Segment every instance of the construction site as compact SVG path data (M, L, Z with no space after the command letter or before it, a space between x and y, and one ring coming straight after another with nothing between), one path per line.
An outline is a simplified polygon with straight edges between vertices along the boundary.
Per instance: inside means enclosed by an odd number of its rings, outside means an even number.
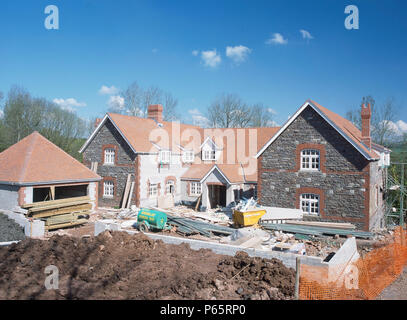
M390 149L370 142L370 106L362 105L362 132L349 122L309 99L283 127L253 130L261 135L252 150L252 172L240 162L233 164L221 164L221 154L231 148L233 157L237 159L237 152L231 142L222 146L217 138L224 131L202 132L201 141L190 152L185 141L180 153L168 151L178 145L160 145L143 137L148 130L174 134L173 123L162 124L162 105L150 105L148 119L109 114L95 122L94 132L82 147L83 164L35 131L0 153L0 299L232 299L247 300L356 299L401 298L407 288L388 290L393 293L386 297L384 290L394 282L405 283L403 270L407 261L406 233L404 220L406 209L405 163L390 163ZM58 286L48 288L43 284L47 278L44 271L51 266L58 271ZM308 144L309 136L327 140L320 144ZM181 129L188 133L201 129L185 125ZM330 169L329 154L335 154L334 170ZM292 135L304 143L294 144ZM349 137L341 135L345 131L354 133ZM243 129L242 134L250 135L250 131Z

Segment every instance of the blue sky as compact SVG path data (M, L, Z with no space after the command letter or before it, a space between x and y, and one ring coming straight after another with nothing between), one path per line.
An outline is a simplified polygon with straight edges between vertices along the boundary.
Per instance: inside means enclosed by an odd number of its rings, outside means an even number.
M179 99L178 111L187 120L199 112L204 114L209 104L221 93L236 93L249 103L261 102L275 111L274 119L281 125L308 97L343 116L348 109L358 105L362 96L371 94L380 103L391 97L397 102L400 119L407 123L407 43L407 3L403 1L368 0L356 1L325 0L321 1L254 1L232 0L181 1L67 0L28 1L14 0L2 0L0 6L0 91L7 92L13 84L22 85L34 95L66 103L82 117L89 118L102 115L107 111L110 95L98 93L102 86L124 89L134 80L144 87L155 85L171 93ZM59 7L59 30L48 30L44 27L45 7L52 4ZM344 25L345 16L344 9L351 3L359 8L359 30L347 30ZM312 38L303 36L300 30L306 30ZM226 47L232 47L227 56Z

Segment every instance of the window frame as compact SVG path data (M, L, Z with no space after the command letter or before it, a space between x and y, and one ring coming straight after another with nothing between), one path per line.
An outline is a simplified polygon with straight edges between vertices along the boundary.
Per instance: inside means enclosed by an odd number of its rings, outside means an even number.
M114 198L114 194L115 188L114 182L110 180L105 180L103 183L103 197L106 198ZM106 192L109 191L109 193ZM108 185L110 186L107 186Z
M148 196L149 198L153 198L158 197L158 183L150 183L149 185L148 192ZM155 190L155 192L153 192L151 191Z
M216 150L212 150L206 149L207 150L202 150L202 159L205 161L215 161L216 159ZM212 157L207 157L207 152L210 156L214 156Z
M311 193L302 193L299 198L300 204L299 203L301 212L305 215L318 216L319 216L321 212L320 205L320 196L319 194ZM308 203L306 204L307 210L308 211L304 211L304 206L303 202Z
M169 150L161 150L159 153L159 162L163 164L169 164L171 161L171 151ZM167 157L162 156L164 155L167 155ZM169 159L164 159L167 158Z
M168 194L175 194L175 181L171 179L167 180L167 181L165 185L165 193ZM173 187L173 192L170 192L170 190L168 190L168 187L171 186Z
M115 164L116 150L117 149L109 147L104 149L104 163L102 164L109 165L113 165Z
M320 171L321 169L321 154L320 150L316 149L306 148L308 149L302 149L300 153L300 170L303 171ZM314 164L317 167L313 168ZM312 161L315 160L316 158L316 161ZM307 167L304 166L306 165Z
M190 163L194 162L194 156L195 156L193 151L189 150L184 150L186 151L183 151L182 157L182 161L186 163Z
M191 182L190 185L190 195L195 196L200 196L198 195L202 194L202 183L200 182ZM199 193L198 191L199 189Z

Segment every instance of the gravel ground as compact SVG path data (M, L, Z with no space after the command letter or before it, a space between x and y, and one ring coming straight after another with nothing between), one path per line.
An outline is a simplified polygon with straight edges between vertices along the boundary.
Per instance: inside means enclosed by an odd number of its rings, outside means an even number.
M0 242L13 241L21 240L25 239L25 236L23 228L19 226L19 225L2 213L0 211Z
M379 300L407 300L407 267L406 265L403 272L398 279L396 279L393 283L383 290L383 292L376 298Z

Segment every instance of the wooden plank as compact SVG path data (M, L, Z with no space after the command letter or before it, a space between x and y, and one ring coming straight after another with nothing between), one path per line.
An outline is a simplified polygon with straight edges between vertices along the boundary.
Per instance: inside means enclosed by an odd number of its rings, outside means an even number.
M356 226L350 223L344 223L328 222L308 221L291 221L287 220L286 224L295 225L313 226L320 227L332 228L347 229L356 229Z
M202 193L201 193L197 200L197 203L195 207L195 211L197 211L199 207L200 202L202 197Z
M88 220L86 219L78 219L77 221L66 223L53 225L51 226L45 226L45 230L50 230L62 228L78 225L83 224L88 222Z
M55 186L51 186L50 188L51 200L55 200Z
M38 212L33 214L32 217L35 219L39 218L52 216L67 213L84 211L85 210L89 210L92 208L92 204L87 203L85 204L75 206L59 208L51 210L43 211Z
M45 206L62 203L70 202L75 201L86 200L90 200L90 197L88 196L80 196L82 197L77 197L61 199L56 200L48 201L35 202L30 204L24 204L20 206L25 209L28 208L32 208L36 207Z
M75 206L78 205L85 204L91 202L88 200L84 200L80 201L65 203L61 203L48 206L37 207L29 209L28 215L29 214L36 212L44 211L48 211L52 209L62 208Z
M134 189L135 182L133 181L131 184L130 193L128 197L129 198L127 203L126 208L130 208L131 203Z
M131 174L128 174L126 183L125 190L122 203L121 208L122 209L124 209L126 206L127 201L128 197L129 190L130 186Z

